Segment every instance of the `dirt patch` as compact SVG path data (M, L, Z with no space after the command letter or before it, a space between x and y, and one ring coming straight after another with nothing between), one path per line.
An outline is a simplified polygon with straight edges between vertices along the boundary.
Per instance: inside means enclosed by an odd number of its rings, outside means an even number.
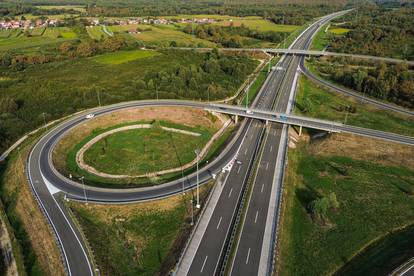
M32 245L41 267L46 275L64 275L63 265L61 261L60 252L57 246L56 241L49 224L45 222L45 218L33 196L25 175L24 162L27 158L31 145L24 148L21 152L21 157L10 160L11 164L6 171L4 177L4 191L10 196L15 198L15 212L21 221L24 228Z
M310 152L314 154L327 156L331 155L346 156L358 160L368 161L384 165L401 166L405 166L410 168L414 168L414 147L406 145L389 142L377 139L373 139L354 135L341 133L342 134L331 134L328 139L320 139L311 143L309 148Z
M117 111L103 116L100 116L76 127L67 133L64 138L59 141L53 153L53 161L55 166L58 170L65 171L66 165L66 157L71 148L93 132L93 130L100 128L107 128L122 123L126 123L149 120L167 120L174 123L185 125L191 127L201 126L217 131L222 125L222 120L219 120L210 113L204 110L200 109L184 107L147 107L145 108L137 108Z

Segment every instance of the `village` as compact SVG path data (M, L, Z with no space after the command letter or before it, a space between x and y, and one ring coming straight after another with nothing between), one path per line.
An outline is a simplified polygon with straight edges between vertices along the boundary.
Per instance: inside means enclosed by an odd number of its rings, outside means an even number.
M192 19L186 18L175 19L157 18L148 18L136 17L138 18L118 19L107 19L89 18L88 20L89 26L110 25L132 25L143 24L166 25L180 23L207 24L211 24L217 21L215 19L207 18L196 18ZM52 27L65 24L65 20L42 18L28 20L23 17L20 19L5 19L0 21L0 29L31 29L39 27Z

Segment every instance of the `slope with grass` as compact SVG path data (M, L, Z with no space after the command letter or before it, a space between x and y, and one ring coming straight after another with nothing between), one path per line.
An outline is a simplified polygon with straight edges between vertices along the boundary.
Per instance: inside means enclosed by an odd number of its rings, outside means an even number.
M69 205L73 213L78 220L86 236L93 251L100 272L104 275L167 275L175 264L190 232L191 210L191 200L194 195L190 192L185 195L174 196L166 199L137 204L120 206L106 205L102 206L96 205L87 206L73 203ZM211 184L201 187L200 200L204 201L209 191Z
M365 127L379 130L392 132L410 136L414 136L414 118L398 114L388 111L380 110L376 108L347 97L325 91L318 87L306 77L301 76L296 100L296 113L312 117L331 120L357 126Z
M397 145L390 143L373 141L367 138L357 137L349 135L335 134L330 137L309 141L300 141L296 148L289 150L289 165L286 173L283 209L279 250L279 272L283 275L331 275L345 265L346 271L344 275L385 275L408 256L411 249L412 239L405 239L410 228L402 231L398 230L414 224L414 159L414 151L412 147ZM337 201L336 206L328 206L321 211L316 203L332 197L332 193ZM382 260L386 263L378 265L377 260ZM355 266L356 263L364 266ZM376 273L372 274L374 268Z

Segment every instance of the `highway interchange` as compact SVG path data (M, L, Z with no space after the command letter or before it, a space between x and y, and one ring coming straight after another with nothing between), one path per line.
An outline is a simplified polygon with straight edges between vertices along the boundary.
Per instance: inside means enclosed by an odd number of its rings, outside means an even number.
M252 114L248 114L245 109L197 102L168 100L129 102L98 108L92 111L97 117L116 110L152 106L185 106L206 109L250 118L242 121L237 132L220 155L200 170L200 182L204 183L211 178L213 173L219 173L225 165L237 159L240 163L235 163L226 176L221 193L209 220L201 240L193 242L199 243L188 267L178 267L178 275L211 275L218 274L226 268L231 275L264 275L272 272L274 259L273 251L277 238L277 222L284 165L283 159L286 153L287 133L287 125L266 122L279 122L306 126L313 127L330 131L343 131L373 137L414 144L413 138L338 124L289 115L294 98L295 89L299 68L303 71L304 56L284 55L276 66L285 70L272 70L251 107ZM50 131L38 141L31 151L27 164L27 173L30 184L41 207L53 229L62 252L62 257L69 275L93 275L92 267L80 235L67 213L61 201L63 195L67 198L81 200L87 199L91 202L124 203L155 199L169 196L180 192L184 189L192 189L196 183L196 173L172 182L153 187L120 190L88 187L84 190L81 185L65 177L55 170L51 160L51 154L55 145L66 132L86 120L84 112L65 121ZM291 49L307 49L318 29L326 22L344 12L324 17L305 30L292 45ZM246 204L246 212L238 226L236 218L240 219L242 202ZM231 239L236 226L241 227L240 239ZM275 113L287 115L287 121L274 117ZM232 245L235 249L234 259L229 258L228 254ZM252 183L251 194L246 192L248 182ZM248 195L248 200L241 200Z

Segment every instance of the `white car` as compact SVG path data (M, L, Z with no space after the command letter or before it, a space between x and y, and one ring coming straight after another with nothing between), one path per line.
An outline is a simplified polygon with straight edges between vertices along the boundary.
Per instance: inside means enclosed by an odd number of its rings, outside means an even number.
M89 114L85 116L87 118L85 119L90 119L94 118L95 115L92 113L90 114Z
M249 110L246 110L246 113L249 114L253 114L253 111Z
M236 163L239 165L243 164L242 163L242 161L238 160L236 160Z

